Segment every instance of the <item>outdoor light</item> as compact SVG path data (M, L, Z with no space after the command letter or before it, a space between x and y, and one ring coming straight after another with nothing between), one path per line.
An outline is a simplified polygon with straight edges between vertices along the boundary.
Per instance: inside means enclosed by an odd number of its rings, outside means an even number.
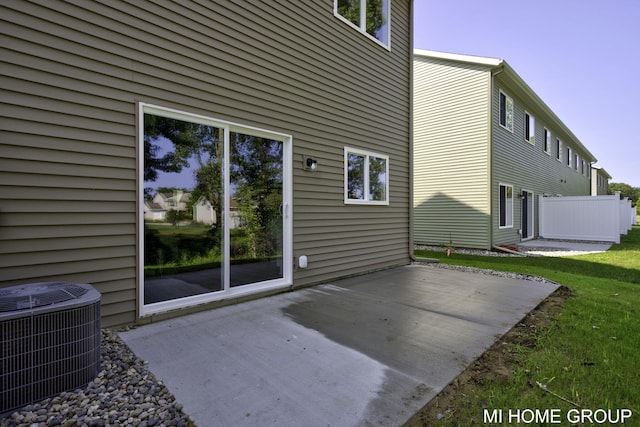
M305 168L306 169L312 171L316 171L317 169L317 160L307 157L304 162Z

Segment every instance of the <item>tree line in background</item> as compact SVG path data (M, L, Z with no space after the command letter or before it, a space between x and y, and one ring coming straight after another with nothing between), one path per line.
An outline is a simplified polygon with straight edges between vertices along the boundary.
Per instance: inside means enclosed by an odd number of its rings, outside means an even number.
M631 185L624 183L609 183L608 188L608 193L612 195L616 192L620 192L622 198L627 198L632 201L632 206L637 206L637 203L640 198L640 187L632 187Z

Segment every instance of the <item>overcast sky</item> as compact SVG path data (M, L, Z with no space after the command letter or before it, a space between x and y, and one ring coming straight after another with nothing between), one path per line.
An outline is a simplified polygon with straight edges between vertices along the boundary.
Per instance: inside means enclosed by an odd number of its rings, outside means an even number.
M556 114L598 160L596 166L602 167L613 177L611 182L622 182L640 188L640 54L640 0L414 0L415 15L414 48L504 59Z

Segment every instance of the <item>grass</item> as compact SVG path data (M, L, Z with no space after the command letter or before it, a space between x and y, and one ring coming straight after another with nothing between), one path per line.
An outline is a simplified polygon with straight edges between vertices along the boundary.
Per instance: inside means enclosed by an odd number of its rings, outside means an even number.
M162 223L150 223L145 224L146 229L152 233L155 240L151 245L145 233L145 241L150 247L151 254L159 254L151 258L144 266L145 276L150 277L196 271L206 269L219 268L222 263L221 244L219 239L215 239L211 231L211 227L203 224L188 224L176 226ZM231 249L231 265L268 261L279 258L281 254L253 256L249 250L253 242L242 229L232 229L230 233Z
M571 410L611 410L630 409L634 415L625 421L627 425L640 425L640 260L640 226L635 226L620 242L605 253L568 257L490 257L456 254L455 249L449 258L442 252L416 250L417 257L437 258L444 263L541 276L570 288L572 292L550 324L541 330L533 329L528 340L533 345L512 347L510 359L509 375L498 377L483 382L455 400L449 411L452 415L441 420L433 420L433 425L451 426L477 424L483 425L484 410L522 410L526 409L559 410L565 426L568 422L567 417ZM503 425L509 425L505 417Z

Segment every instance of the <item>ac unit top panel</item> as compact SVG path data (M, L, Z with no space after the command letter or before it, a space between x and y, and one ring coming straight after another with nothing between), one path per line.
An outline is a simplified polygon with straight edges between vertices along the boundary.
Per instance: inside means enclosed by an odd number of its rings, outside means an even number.
M90 285L59 282L44 282L13 286L0 289L0 320L6 320L12 318L66 308L70 308L93 302L100 298L100 294Z

